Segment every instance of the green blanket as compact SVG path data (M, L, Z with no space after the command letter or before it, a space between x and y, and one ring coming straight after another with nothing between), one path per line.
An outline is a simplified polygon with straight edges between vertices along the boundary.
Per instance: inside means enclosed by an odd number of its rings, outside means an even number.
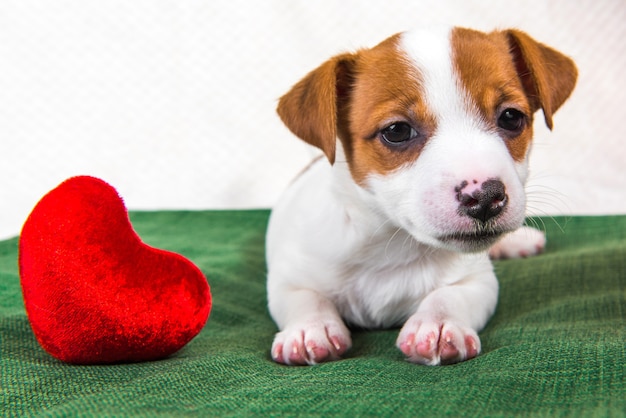
M132 224L147 244L181 253L196 263L207 276L213 293L213 309L206 327L191 343L170 358L161 361L108 366L70 366L53 359L38 346L25 315L17 270L17 238L0 242L0 416L56 415L121 416L125 415L274 416L512 416L624 416L626 409L626 216L555 218L536 219L549 233L546 253L531 259L503 261L495 264L502 288L497 312L481 335L484 352L474 360L451 366L431 367L409 364L394 346L397 330L353 333L353 348L345 360L311 367L286 367L272 363L268 353L276 328L266 311L264 237L268 211L208 211L204 212L132 212Z

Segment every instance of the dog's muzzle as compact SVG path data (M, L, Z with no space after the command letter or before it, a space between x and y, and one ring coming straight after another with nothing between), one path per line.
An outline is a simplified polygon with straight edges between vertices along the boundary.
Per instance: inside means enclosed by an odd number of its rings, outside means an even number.
M504 183L498 179L490 179L480 183L474 180L471 185L465 180L455 188L456 198L459 203L457 211L461 217L467 217L473 220L473 226L466 230L460 230L440 236L438 240L448 246L458 250L471 252L484 250L494 244L504 233L509 232L509 228L498 225L497 219L504 211L508 203L508 199Z

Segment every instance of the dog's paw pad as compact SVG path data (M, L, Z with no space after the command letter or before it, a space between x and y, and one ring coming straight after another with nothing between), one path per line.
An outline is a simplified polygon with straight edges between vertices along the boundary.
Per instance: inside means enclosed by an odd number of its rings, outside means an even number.
M489 252L489 256L493 259L520 258L524 258L540 254L544 250L546 242L545 234L541 231L528 227L522 227L517 230L505 236L490 248Z
M314 323L310 322L299 326L289 327L277 334L274 341L271 352L274 361L288 365L311 365L339 359L351 346L351 342L348 330L344 325L332 322L325 322Z
M480 351L480 341L475 331L469 328L459 326L451 322L445 322L433 321L414 316L403 326L397 341L397 346L405 355L409 361L420 364L433 365L457 363L477 356Z

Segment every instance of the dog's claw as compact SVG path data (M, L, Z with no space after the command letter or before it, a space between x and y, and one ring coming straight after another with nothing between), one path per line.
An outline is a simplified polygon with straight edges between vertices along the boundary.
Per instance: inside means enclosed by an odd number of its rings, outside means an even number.
M406 340L401 342L400 341L399 348L406 356L410 356L411 354L412 347L414 344L415 335L413 334L409 334L406 339Z
M469 336L465 336L465 342L467 353L467 357L469 358L473 358L477 356L479 352L479 349L476 342L473 337Z
M273 347L272 352L272 359L277 362L279 363L283 363L285 362L283 356L283 344L277 344Z
M346 347L340 341L339 337L331 337L331 341L333 344L337 353L345 351Z

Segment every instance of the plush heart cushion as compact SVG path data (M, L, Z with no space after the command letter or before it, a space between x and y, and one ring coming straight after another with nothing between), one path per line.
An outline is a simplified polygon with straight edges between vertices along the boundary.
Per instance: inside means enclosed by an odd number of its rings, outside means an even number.
M147 361L167 357L180 349L199 333L207 321L212 302L209 286L203 273L189 260L178 254L154 248L144 244L132 228L125 206L115 189L103 181L92 177L82 176L69 179L43 197L35 207L24 224L19 242L19 268L25 306L35 336L43 348L53 356L63 361L78 364L96 364Z

